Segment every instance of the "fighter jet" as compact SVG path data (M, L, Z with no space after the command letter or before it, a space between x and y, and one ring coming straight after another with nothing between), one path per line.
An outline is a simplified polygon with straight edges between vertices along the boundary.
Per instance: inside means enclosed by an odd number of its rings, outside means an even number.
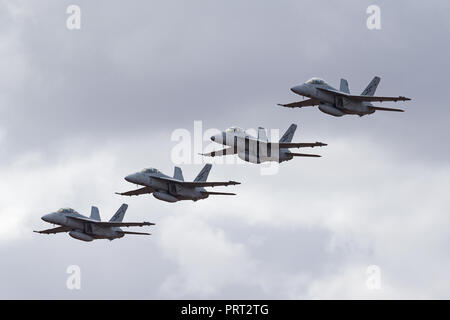
M73 209L69 208L64 208L52 213L43 216L41 220L60 226L56 228L40 231L33 231L42 234L53 234L65 232L68 232L71 237L81 241L90 242L97 239L105 239L112 240L123 237L127 234L138 235L151 235L147 233L123 231L120 227L143 226L147 226L154 225L154 223L146 222L122 222L123 218L128 207L127 203L122 205L110 220L109 222L103 222L101 221L98 208L94 206L91 209L91 214L90 218L84 216L80 214Z
M298 108L310 106L319 106L319 110L327 114L337 117L349 114L355 114L361 116L374 113L376 111L387 111L404 112L404 110L392 108L379 107L373 106L371 102L396 101L409 101L410 99L402 96L396 97L374 96L375 92L380 81L380 77L374 77L365 90L359 95L354 95L350 94L348 83L346 79L341 79L340 86L340 90L335 89L329 85L323 80L318 78L313 78L300 85L291 88L292 91L300 96L311 98L303 101L286 104L278 104L281 106L291 108Z
M298 125L292 124L278 142L269 142L264 128L258 127L258 135L256 138L240 128L236 127L232 127L219 134L212 136L211 140L217 143L228 146L228 148L203 154L201 155L214 157L232 154L237 154L240 159L248 162L257 164L270 161L280 162L292 160L295 157L320 157L320 155L311 154L295 153L291 152L289 148L319 147L328 145L322 142L306 143L293 143L291 142Z
M204 187L209 187L235 185L241 184L234 181L222 182L207 182L206 180L213 165L207 163L197 176L193 182L185 182L183 176L181 168L175 166L173 178L164 174L158 170L153 168L148 168L136 173L124 177L126 181L140 185L145 187L139 189L117 194L127 196L131 196L145 194L152 194L157 199L171 203L183 200L190 200L195 201L208 198L211 195L235 195L234 193L216 192L211 192L204 189Z

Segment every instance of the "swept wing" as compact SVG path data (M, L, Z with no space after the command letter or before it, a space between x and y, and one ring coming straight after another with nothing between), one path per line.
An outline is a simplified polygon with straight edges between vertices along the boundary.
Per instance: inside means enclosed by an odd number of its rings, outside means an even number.
M291 108L298 108L310 106L315 106L320 104L320 101L316 99L307 99L302 101L290 103L288 104L278 104L279 106Z
M88 218L76 217L71 216L67 216L67 218L80 221L82 222L86 222L101 226L108 227L123 227L142 226L146 226L155 225L154 223L146 222L101 222L92 220Z
M58 227L41 231L34 231L34 232L42 234L54 234L66 232L73 230L71 228L60 226L62 227Z
M349 99L357 101L375 102L392 101L396 102L399 101L407 101L412 100L409 98L401 96L397 97L377 96L355 95L348 94L340 91L330 89L320 88L316 88L319 90L323 91L337 95L348 98Z
M155 191L153 188L149 187L144 187L142 188L125 192L121 193L117 193L116 191L116 194L126 196L137 196L143 194L153 193Z
M209 182L205 181L191 182L182 181L167 177L152 177L152 179L156 179L162 181L179 184L179 185L187 187L208 187L223 186L234 185L238 185L241 183L233 181L223 182Z

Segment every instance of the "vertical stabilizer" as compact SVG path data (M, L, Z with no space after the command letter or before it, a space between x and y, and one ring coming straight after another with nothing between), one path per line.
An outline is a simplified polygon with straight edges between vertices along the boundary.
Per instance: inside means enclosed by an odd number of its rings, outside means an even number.
M349 82L345 79L341 79L340 82L340 91L345 93L350 94L348 83Z
M97 221L101 221L100 214L99 216L99 211L98 207L92 206L91 209L91 213L90 218Z
M267 142L268 140L265 128L259 127L258 130L258 135L257 139L261 141Z
M126 204L122 204L120 208L118 210L110 220L110 222L122 222L126 211L128 207L128 205Z
M207 180L209 173L212 167L212 165L207 163L197 176L194 181L197 182L203 182Z
M295 124L291 124L291 125L287 130L280 140L279 142L291 142L295 133L296 129L297 129L297 125Z
M380 77L375 76L373 79L369 84L365 90L360 94L363 96L372 96L374 95L378 85L381 79L380 78Z
M175 179L179 180L184 181L184 179L181 168L177 167L175 167L174 172L174 179Z

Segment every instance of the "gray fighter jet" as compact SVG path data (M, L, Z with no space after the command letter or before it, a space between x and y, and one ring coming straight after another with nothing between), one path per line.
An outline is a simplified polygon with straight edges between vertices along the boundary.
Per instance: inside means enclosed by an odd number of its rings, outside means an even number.
M250 163L259 164L265 162L282 162L291 160L295 157L320 157L320 155L299 153L290 152L289 148L295 148L318 147L327 146L327 144L321 142L305 143L292 142L293 137L297 128L297 124L292 124L278 142L269 142L267 136L266 130L260 126L258 129L258 136L254 137L241 128L235 127L231 127L220 133L211 137L211 141L227 146L227 148L202 154L202 155L211 157L222 156L237 154L239 158Z
M73 209L69 208L60 209L57 211L46 215L41 218L46 222L60 226L56 228L40 231L33 231L42 234L53 234L65 232L69 232L70 237L83 241L90 242L96 239L107 239L112 241L117 238L122 238L125 234L140 235L151 235L147 233L123 231L120 227L145 226L155 225L154 223L146 222L122 222L123 218L128 207L127 203L122 205L110 220L109 222L103 222L101 221L98 208L94 206L91 209L91 216L88 218L80 214Z
M346 79L341 79L340 86L340 90L335 89L329 85L323 80L318 78L313 78L300 85L291 88L291 91L301 96L311 98L303 101L286 104L278 104L281 106L291 108L298 108L310 106L319 106L319 110L327 114L337 117L349 114L355 114L361 116L374 113L376 111L391 111L402 112L405 110L373 106L371 102L396 101L407 101L411 99L402 96L396 97L374 96L375 92L380 81L380 77L375 77L360 95L354 95L350 94L348 83Z
M127 196L131 196L145 194L153 194L154 197L160 200L173 203L182 200L190 200L195 201L208 198L211 195L235 195L234 193L214 192L209 192L203 188L208 187L237 185L241 183L233 181L223 182L207 182L206 180L213 165L207 163L193 182L185 182L183 176L181 168L175 167L173 178L164 174L158 170L153 168L148 168L136 173L127 176L124 180L144 187L139 189L117 194Z

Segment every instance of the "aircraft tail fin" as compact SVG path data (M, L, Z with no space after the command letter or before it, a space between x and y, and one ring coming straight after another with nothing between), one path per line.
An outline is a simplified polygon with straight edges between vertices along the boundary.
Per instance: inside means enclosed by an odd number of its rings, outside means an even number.
M128 206L127 204L122 204L121 206L114 215L109 221L110 222L122 222L125 214L127 210Z
M101 220L98 207L92 206L91 209L91 213L90 218L97 221L101 221Z
M361 94L363 96L374 96L375 92L380 81L381 80L379 76L378 78L377 76L373 78L373 79L366 88Z
M203 182L207 180L209 173L212 167L212 165L207 163L197 176L194 181L195 182Z
M257 136L258 140L259 140L267 142L268 140L265 128L259 127L258 130L258 138Z
M297 129L297 125L295 124L291 124L291 125L287 130L284 135L283 135L279 141L280 142L291 142L295 133L296 129Z
M340 82L340 91L345 93L350 94L348 82L346 79L341 79Z
M174 179L175 179L179 180L184 181L184 179L181 168L177 167L175 167L174 172Z

